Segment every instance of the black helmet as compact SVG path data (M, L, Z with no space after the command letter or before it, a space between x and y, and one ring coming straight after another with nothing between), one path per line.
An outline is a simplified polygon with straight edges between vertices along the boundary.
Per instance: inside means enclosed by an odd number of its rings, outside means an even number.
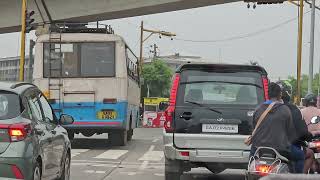
M291 98L292 91L292 87L290 83L285 81L278 81L276 84L280 86L282 94L282 98L285 103L289 102Z
M311 106L309 105L316 106L317 102L317 96L315 96L315 95L311 93L312 94L307 94L304 99L304 101L306 105L307 106Z

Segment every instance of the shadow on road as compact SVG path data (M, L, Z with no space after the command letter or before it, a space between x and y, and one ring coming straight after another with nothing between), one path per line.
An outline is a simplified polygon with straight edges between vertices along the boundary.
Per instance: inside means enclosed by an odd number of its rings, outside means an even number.
M72 141L72 149L110 149L112 147L108 139L104 139L84 138L77 138L73 140Z
M245 179L244 176L240 175L233 175L221 174L215 175L211 174L213 175L204 174L198 175L194 174L190 175L192 174L186 174L182 176L181 175L181 179L186 180L243 180Z
M221 173L217 174L213 174L210 172L201 170L200 172L198 171L193 171L186 173L181 176L181 179L186 180L244 180L245 178L243 172L239 170L227 170Z

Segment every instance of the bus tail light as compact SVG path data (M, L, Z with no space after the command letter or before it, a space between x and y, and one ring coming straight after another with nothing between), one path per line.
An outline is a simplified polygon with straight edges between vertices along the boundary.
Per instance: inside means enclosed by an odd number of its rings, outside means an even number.
M165 112L165 117L164 128L167 133L169 133L173 132L173 118L175 110L177 94L178 89L180 80L180 74L176 74L174 79L171 91L170 98L170 102L169 106Z

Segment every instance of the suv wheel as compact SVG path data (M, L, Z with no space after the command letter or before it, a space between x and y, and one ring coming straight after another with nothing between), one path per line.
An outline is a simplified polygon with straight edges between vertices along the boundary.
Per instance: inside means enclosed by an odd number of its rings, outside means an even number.
M39 163L37 162L34 168L33 175L33 180L41 180L41 169Z
M115 131L108 134L108 137L111 144L115 146L126 146L127 144L127 131L125 130L118 130L120 131Z
M169 172L165 171L165 180L180 180L181 173L173 172Z
M167 158L165 158L165 180L180 180L180 178L183 172L181 163L180 162L180 161L175 160L171 160Z

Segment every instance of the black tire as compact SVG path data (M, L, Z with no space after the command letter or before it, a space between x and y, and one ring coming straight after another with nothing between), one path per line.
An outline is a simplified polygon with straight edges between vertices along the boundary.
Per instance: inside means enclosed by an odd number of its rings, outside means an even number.
M74 140L75 134L74 132L68 131L68 137L70 141Z
M182 173L174 172L167 172L166 170L165 175L165 180L180 180L181 174Z
M61 177L60 176L59 180L70 180L70 171L71 161L70 156L68 153L66 157L64 160L62 172Z
M165 158L165 180L180 180L180 178L183 173L182 167L180 161L175 160L171 160L167 158Z
M42 173L41 168L39 162L37 162L34 167L33 172L33 180L41 180L42 178Z
M127 140L128 136L127 135L127 131L125 130L120 130L122 131L118 131L112 132L108 134L110 143L115 146L126 146L127 144Z
M127 141L131 141L133 136L133 129L130 129L127 133Z

